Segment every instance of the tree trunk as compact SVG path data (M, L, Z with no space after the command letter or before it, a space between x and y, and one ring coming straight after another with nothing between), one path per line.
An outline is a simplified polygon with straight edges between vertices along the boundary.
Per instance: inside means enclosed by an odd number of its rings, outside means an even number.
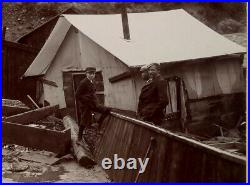
M84 146L77 144L78 132L79 128L74 119L69 116L65 116L63 119L63 123L65 127L66 128L70 128L71 130L71 143L75 157L77 158L78 163L86 168L90 168L94 166L96 163L94 160L94 158L90 152L87 144L84 140L84 138L82 141L84 145Z

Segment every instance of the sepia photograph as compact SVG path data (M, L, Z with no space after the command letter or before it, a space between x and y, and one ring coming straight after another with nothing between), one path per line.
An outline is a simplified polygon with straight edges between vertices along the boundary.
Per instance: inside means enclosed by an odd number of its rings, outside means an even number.
M3 2L2 7L2 182L75 182L82 183L101 182L105 183L118 182L160 182L165 183L184 182L247 182L247 137L247 65L247 3L211 2L108 2L104 3L98 2Z

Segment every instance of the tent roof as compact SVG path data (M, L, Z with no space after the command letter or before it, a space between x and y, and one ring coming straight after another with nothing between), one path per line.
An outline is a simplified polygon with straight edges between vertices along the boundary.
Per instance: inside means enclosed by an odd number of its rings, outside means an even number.
M227 39L200 22L182 9L177 10L165 11L160 12L132 13L128 14L128 18L131 40L128 41L123 38L123 34L122 23L120 14L98 15L63 15L66 20L72 25L78 29L84 34L129 66L137 66L152 63L152 62L163 63L175 62L187 60L211 57L245 52L246 49ZM47 58L47 60L53 60L53 58ZM31 75L26 72L25 75ZM43 48L42 50L47 50Z
M157 62L161 63L194 59L217 56L245 52L244 48L226 39L222 36L203 24L183 10L171 10L171 11L144 13L134 13L128 14L131 41L127 41L123 39L123 34L121 16L120 14L112 15L63 15L66 19L83 33L124 62L129 66L148 64L153 62Z
M66 35L71 25L69 22L64 19L59 19L49 37L40 51L36 57L23 76L26 77L31 76L35 76L44 75L47 71L49 68L52 61L56 55L58 50Z

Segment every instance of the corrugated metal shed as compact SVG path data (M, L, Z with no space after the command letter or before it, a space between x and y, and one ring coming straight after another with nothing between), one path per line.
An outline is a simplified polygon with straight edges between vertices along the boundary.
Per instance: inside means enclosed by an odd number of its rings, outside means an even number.
M120 14L110 15L63 15L66 20L84 34L129 66L135 66L147 64L154 62L162 63L177 62L187 60L211 57L245 52L244 48L229 40L214 31L200 22L183 10L173 10L169 11L144 13L134 13L128 14L128 18L130 30L131 40L127 40L123 39L123 34L122 23ZM42 53L51 52L49 46L55 44L52 42L62 42L62 39L56 39L47 42L34 62L37 65L32 65L25 74L25 76L29 76L36 75L40 72L33 72L41 62L48 64L53 60L53 55L46 57L46 61L41 59ZM49 38L53 39L52 34ZM57 26L54 28L59 30Z

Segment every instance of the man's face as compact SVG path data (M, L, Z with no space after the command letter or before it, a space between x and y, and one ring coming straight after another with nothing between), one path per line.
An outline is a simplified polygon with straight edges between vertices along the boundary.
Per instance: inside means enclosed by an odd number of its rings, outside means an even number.
M86 75L89 80L94 80L95 76L95 72L87 72Z
M159 71L158 71L156 66L154 65L150 67L149 70L149 76L152 78L154 78L159 75Z
M148 71L144 70L146 71L142 71L141 74L142 79L145 81L149 80L149 75Z

